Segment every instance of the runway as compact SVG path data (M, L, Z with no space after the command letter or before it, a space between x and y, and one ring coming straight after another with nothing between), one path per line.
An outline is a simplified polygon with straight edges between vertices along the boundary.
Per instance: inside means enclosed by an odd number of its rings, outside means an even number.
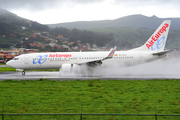
M138 75L129 75L113 76L105 76L100 75L92 76L76 76L72 75L64 76L64 75L62 76L58 73L60 72L26 72L26 75L24 76L21 75L21 72L0 72L0 81L5 80L11 79L14 80L31 80L48 79L61 81L78 80L92 80L96 79L105 80L144 80L161 79L180 79L180 76L178 75L165 75L167 76L161 75L146 75L142 74Z
M163 59L152 62L134 66L126 67L120 67L116 65L115 66L105 67L98 67L94 69L93 68L93 73L89 74L88 75L86 71L85 74L73 73L63 74L59 72L43 72L45 71L39 72L34 72L26 71L26 75L24 76L22 76L21 72L0 72L0 81L9 79L18 80L33 80L46 79L57 80L61 81L70 80L91 80L95 79L106 80L143 80L162 79L180 79L180 59L178 58L173 58L171 59Z

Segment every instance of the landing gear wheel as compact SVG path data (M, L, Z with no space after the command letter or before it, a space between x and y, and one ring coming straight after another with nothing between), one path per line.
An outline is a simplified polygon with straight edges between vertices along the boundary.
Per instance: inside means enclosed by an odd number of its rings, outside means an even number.
M22 76L25 76L25 71L22 71Z

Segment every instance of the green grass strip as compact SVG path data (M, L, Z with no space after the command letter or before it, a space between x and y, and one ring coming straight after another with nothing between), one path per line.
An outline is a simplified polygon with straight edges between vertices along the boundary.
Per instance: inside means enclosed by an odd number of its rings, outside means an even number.
M38 80L32 80L18 81L10 80L0 81L0 105L4 105L4 113L81 113L81 107L83 113L124 113L151 114L155 114L155 105L158 114L180 114L180 80L145 80L147 81L139 80L108 80L104 81L100 80L87 80L83 81L79 80L71 81L55 81L43 79ZM110 116L84 116L84 118L89 119L137 119L141 120L145 119L150 120L155 118L152 116L140 117ZM51 116L43 118L38 116L24 116L22 119L55 119L59 118L70 119L71 117L75 119L79 119L81 117L73 116L75 117L65 116ZM18 118L13 117L8 119L20 119L22 118L19 116L15 116ZM159 117L158 119L162 120L168 118L168 117ZM168 119L180 119L177 117L172 117ZM0 114L2 111L0 108Z
M0 63L0 65L7 65L4 63Z

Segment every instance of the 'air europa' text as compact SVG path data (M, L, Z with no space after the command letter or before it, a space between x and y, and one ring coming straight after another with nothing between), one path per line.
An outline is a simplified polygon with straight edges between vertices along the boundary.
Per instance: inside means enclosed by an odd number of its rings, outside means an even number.
M166 32L166 27L167 29L169 25L166 23L164 25L158 32L155 36L152 36L150 41L148 41L148 43L146 45L149 50L150 48L154 43L155 42L156 42L159 37L160 37L162 33L164 33L165 30Z
M71 57L71 54L50 54L49 57L67 57L65 58L70 57Z

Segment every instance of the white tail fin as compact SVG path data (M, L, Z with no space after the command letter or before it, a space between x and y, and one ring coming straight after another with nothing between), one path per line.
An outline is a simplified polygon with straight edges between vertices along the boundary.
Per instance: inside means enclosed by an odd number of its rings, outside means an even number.
M164 51L165 46L169 30L171 22L171 20L167 20L163 21L163 22L152 35L143 46L133 49L131 50L136 51L149 51L156 52L160 52Z

